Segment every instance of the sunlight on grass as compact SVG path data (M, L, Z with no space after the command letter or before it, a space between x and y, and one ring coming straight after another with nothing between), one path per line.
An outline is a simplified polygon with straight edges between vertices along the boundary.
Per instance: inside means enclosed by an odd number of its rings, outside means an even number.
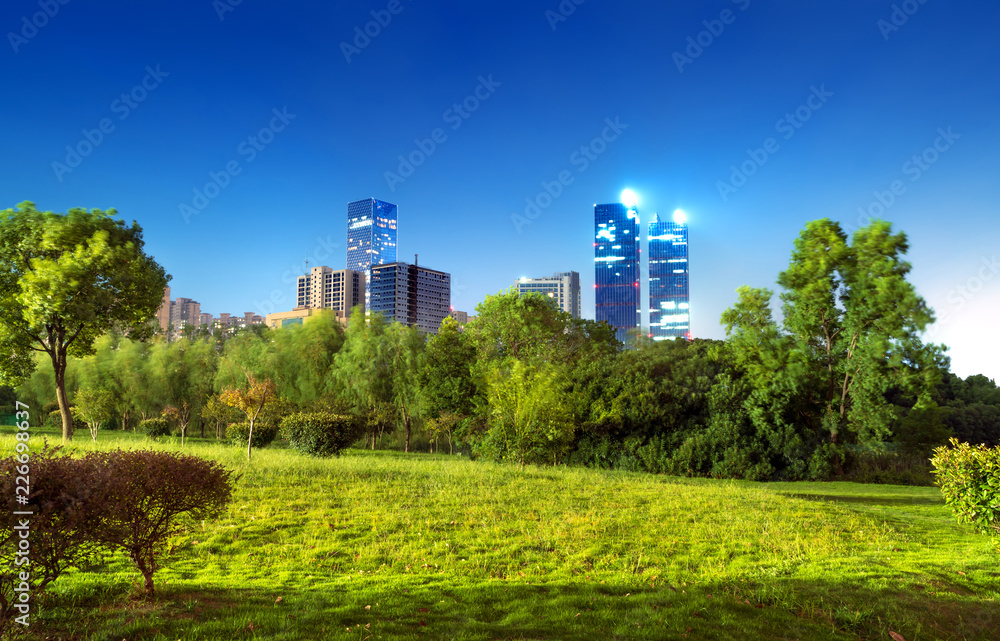
M111 559L98 570L72 572L55 583L42 618L51 639L75 630L87 639L544 638L720 638L886 638L890 629L912 639L992 639L1000 624L996 544L955 523L936 489L830 483L760 484L559 468L516 468L452 457L352 450L337 459L313 459L287 449L269 448L256 453L251 465L237 447L198 440L156 443L130 434L107 432L94 444L83 437L72 444L77 450L141 447L184 451L220 461L240 474L236 496L223 517L213 522L187 522L185 532L171 540L169 559L156 578L163 594L153 603L134 600L136 574L122 558ZM0 455L12 453L13 438L2 436Z

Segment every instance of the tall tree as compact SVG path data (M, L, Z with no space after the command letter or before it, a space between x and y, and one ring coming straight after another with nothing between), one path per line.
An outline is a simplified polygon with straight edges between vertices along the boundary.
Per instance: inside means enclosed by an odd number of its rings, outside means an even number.
M387 336L391 373L392 403L405 431L404 451L409 452L413 419L422 412L422 389L420 383L420 363L425 344L425 337L415 328L395 323L390 326Z
M750 371L756 386L779 378L803 402L797 410L804 421L822 425L834 445L845 436L869 444L886 439L897 416L885 396L896 387L927 403L940 372L941 348L921 343L919 335L933 319L932 312L906 277L912 267L902 259L909 247L904 232L893 233L890 223L877 220L855 232L850 242L838 223L825 219L809 222L795 243L789 268L779 275L784 318L780 327L769 315L770 291L741 289L738 305L722 315L736 360Z
M393 380L392 361L387 338L389 326L380 314L374 313L367 319L363 308L359 306L352 311L343 347L335 356L333 370L337 396L358 415L366 417L369 425L368 437L372 450L383 432L388 428L394 427L396 415L393 397Z
M56 394L62 420L63 440L71 440L73 427L66 391L65 375L69 356L90 354L97 337L114 328L136 339L146 338L154 332L150 320L162 302L162 295L169 278L153 258L145 253L141 227L135 221L129 226L114 217L116 211L71 209L65 215L38 211L33 203L25 202L0 214L0 354L0 382L16 383L31 373L33 365L28 350L44 352L49 356L54 369Z

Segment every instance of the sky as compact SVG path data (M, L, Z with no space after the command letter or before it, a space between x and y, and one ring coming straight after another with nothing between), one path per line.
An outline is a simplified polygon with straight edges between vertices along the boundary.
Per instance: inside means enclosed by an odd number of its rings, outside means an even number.
M818 3L752 0L623 3L594 0L472 2L252 0L145 0L141 3L71 0L6 0L0 10L0 70L9 94L2 104L5 150L0 156L0 207L33 200L40 209L110 208L143 226L147 249L172 276L172 296L196 299L205 313L289 311L294 305L295 277L309 264L344 268L347 202L373 197L398 204L399 259L452 273L452 306L464 312L522 278L573 270L581 272L584 317L594 318L593 205L617 201L624 188L637 192L641 219L684 209L690 221L692 335L722 339L719 319L741 285L778 289L775 281L806 221L827 217L853 229L872 216L889 220L910 238L911 279L938 317L926 339L948 345L954 372L1000 378L1000 226L997 152L1000 148L1000 4L969 0L852 0Z

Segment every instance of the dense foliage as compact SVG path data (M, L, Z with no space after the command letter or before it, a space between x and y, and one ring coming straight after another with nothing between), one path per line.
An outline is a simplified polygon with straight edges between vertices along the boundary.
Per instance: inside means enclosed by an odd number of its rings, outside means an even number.
M478 316L464 327L447 318L437 335L426 338L413 329L355 310L346 329L330 314L280 331L259 327L228 337L203 336L172 341L139 342L117 333L96 339L92 355L69 359L65 377L69 397L103 408L97 415L126 430L141 419L164 418L178 435L193 432L247 444L252 428L254 448L271 443L284 416L303 412L356 418L358 440L366 447L445 451L518 464L571 464L682 475L755 479L842 479L913 484L931 482L929 453L953 437L973 443L1000 444L1000 389L983 375L962 380L950 373L942 348L919 340L933 315L907 280L906 237L877 221L847 237L838 224L822 219L808 224L796 241L788 269L780 274L782 318L776 321L769 289L743 287L722 318L727 340L659 341L637 336L626 350L606 324L570 317L542 295L504 291L478 305ZM37 367L16 393L34 408L56 401L52 368ZM331 453L347 444L320 444L323 430L312 424L284 431L293 447Z
M327 411L322 412L301 412L288 415L281 422L280 433L292 448L314 456L325 457L338 454L359 439L364 434L365 422L355 416L338 414Z
M932 461L937 482L947 503L952 509L959 521L971 524L978 530L985 533L1000 534L1000 447L990 448L980 445L975 447L951 439L951 447L936 448Z

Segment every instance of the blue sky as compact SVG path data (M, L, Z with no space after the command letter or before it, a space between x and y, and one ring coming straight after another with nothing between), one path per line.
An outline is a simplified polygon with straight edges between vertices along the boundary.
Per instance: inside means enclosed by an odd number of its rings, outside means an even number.
M742 284L772 287L804 222L825 216L856 227L860 209L878 212L910 235L912 280L941 318L930 338L949 345L955 373L1000 376L1000 345L995 330L1000 304L1000 187L997 176L1000 100L1000 5L968 0L857 1L818 3L752 0L697 2L501 2L148 0L141 3L8 0L0 11L0 67L9 95L3 103L6 145L0 164L3 207L31 199L44 209L113 208L144 226L148 249L173 276L173 295L194 298L208 313L283 310L294 306L292 279L305 263L344 266L346 202L376 196L399 206L399 258L453 273L453 306L466 311L519 278L575 269L582 274L584 315L593 317L593 204L614 201L625 187L639 193L642 218L683 208L691 219L692 332L699 337L722 337L718 319ZM565 170L573 180L528 223L511 219ZM412 156L423 163L401 173L399 156Z

